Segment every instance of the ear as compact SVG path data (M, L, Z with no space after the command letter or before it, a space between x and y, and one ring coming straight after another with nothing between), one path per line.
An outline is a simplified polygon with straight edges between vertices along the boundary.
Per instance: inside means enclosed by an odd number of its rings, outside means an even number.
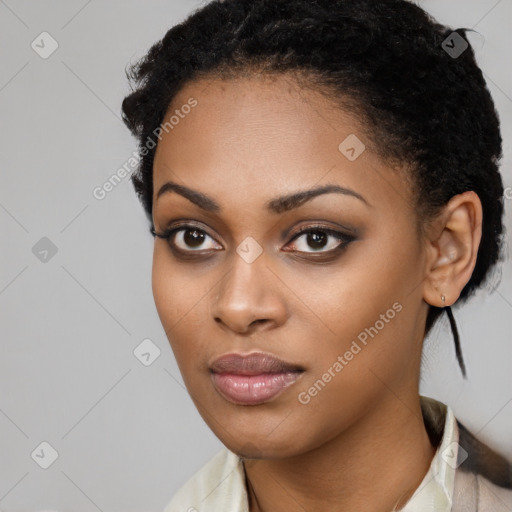
M480 199L474 191L469 191L452 197L439 215L429 226L426 243L426 277L423 284L423 298L428 304L439 307L448 306L456 302L462 290L470 279L476 263L478 250L481 239L483 213ZM445 303L441 300L445 295Z

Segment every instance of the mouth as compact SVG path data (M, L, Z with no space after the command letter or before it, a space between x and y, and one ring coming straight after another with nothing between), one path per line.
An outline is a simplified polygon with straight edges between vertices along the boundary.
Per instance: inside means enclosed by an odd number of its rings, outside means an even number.
M239 405L256 405L271 401L299 379L304 371L302 367L288 363L269 354L261 353L253 353L245 355L232 353L223 356L214 361L209 368L214 387L227 401Z

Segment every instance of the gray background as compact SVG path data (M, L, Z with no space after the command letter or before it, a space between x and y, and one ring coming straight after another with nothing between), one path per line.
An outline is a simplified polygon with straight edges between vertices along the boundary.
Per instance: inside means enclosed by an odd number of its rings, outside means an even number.
M154 306L150 282L153 239L128 177L101 201L91 194L131 157L137 145L120 120L120 103L129 90L124 73L125 66L142 56L149 46L202 2L190 0L110 1L58 0L48 1L0 0L0 132L2 163L0 194L0 224L3 243L0 269L1 353L0 366L0 510L161 511L179 486L222 446L201 419L186 392ZM502 264L502 282L493 294L481 293L457 313L470 380L463 381L455 361L453 343L445 321L439 324L426 344L421 392L450 404L459 418L479 437L512 459L512 298L511 261ZM479 32L471 37L501 117L505 149L502 171L507 188L512 186L511 169L512 91L510 52L512 45L512 4L511 0L426 0L420 3L443 23L474 28ZM45 30L58 42L58 49L45 60L30 45ZM132 352L145 339L150 339L162 354L147 367ZM31 249L45 236L58 248L42 262ZM40 444L45 441L58 452L58 459L46 470L37 463L50 456L48 448L41 456ZM506 226L511 227L511 199L506 199Z

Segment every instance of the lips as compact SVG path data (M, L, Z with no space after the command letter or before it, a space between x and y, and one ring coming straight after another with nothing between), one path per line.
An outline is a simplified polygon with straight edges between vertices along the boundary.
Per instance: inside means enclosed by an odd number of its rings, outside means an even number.
M297 365L293 365L285 362L269 354L261 353L253 353L246 355L232 353L221 357L214 361L210 367L211 371L218 373L228 373L240 375L255 375L267 373L281 373L297 371L303 371L303 368Z
M215 388L226 400L239 405L258 405L269 401L275 398L298 379L304 371L302 367L288 363L269 354L261 353L253 353L246 355L232 353L223 356L215 361L210 365L211 377Z

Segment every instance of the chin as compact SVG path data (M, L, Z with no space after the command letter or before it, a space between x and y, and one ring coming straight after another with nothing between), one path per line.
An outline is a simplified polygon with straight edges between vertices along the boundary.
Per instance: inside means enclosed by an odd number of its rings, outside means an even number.
M245 459L251 459L255 460L262 459L283 459L296 456L309 450L312 447L302 446L301 441L293 433L287 432L283 432L280 436L266 435L262 432L255 435L253 431L246 434L240 432L238 438L231 437L229 438L217 436L227 449Z

